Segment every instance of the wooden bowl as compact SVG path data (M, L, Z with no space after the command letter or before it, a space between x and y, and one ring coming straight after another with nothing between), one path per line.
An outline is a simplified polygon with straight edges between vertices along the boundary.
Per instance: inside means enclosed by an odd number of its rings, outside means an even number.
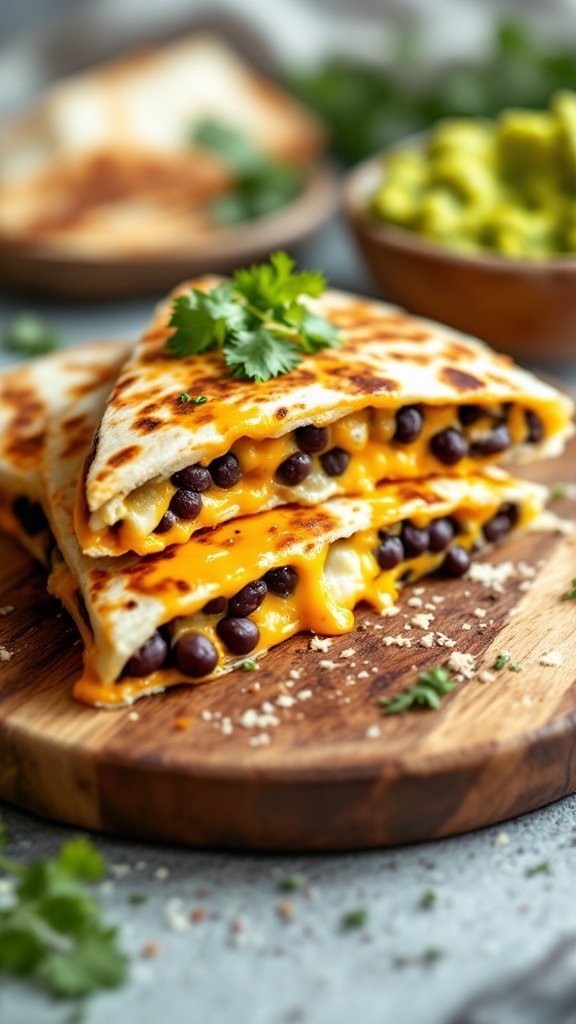
M278 212L240 226L216 229L210 239L192 240L185 248L138 256L87 256L70 251L65 253L47 247L0 244L0 284L21 290L77 299L113 299L166 291L186 278L205 273L226 273L245 263L268 257L271 251L281 248L290 248L302 241L324 223L335 211L339 193L338 184L332 168L322 164L313 170L303 191L295 200Z
M367 209L368 201L383 177L381 155L364 162L351 172L345 183L344 202L347 218L367 263L386 298L412 311L482 338L496 348L517 356L552 359L567 359L576 357L576 258L569 256L535 262L505 259L494 255L464 255L423 239L408 231L378 222Z

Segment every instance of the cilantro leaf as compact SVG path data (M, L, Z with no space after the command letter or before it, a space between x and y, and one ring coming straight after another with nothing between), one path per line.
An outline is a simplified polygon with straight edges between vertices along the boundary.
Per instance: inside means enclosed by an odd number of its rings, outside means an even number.
M17 353L26 357L34 357L49 353L60 347L62 343L62 337L59 331L46 325L40 318L33 314L25 312L15 317L8 326L4 338L4 347L9 351Z
M229 169L235 180L230 191L214 200L210 207L213 219L221 225L233 225L264 216L285 206L299 195L303 188L304 176L301 169L272 159L258 149L244 133L234 128L212 119L205 119L195 128L190 141L215 154Z
M269 262L237 270L232 281L222 283L207 293L194 289L175 298L169 323L174 329L166 344L167 350L177 356L182 357L222 348L226 364L235 378L264 381L294 369L304 356L340 344L340 332L330 321L315 313L299 300L304 296L315 297L321 294L325 286L324 276L318 271L295 272L295 262L286 252L273 253ZM179 397L180 403L191 399L187 393ZM207 400L209 396L199 396L198 402Z
M254 331L240 332L231 338L224 351L225 361L233 376L239 378L247 378L257 381L265 381L294 369L301 360L301 354L295 344L276 337L274 333L264 328L259 328Z
M225 281L209 292L205 293L197 289L193 289L175 299L169 326L176 328L166 345L168 350L181 357L206 351L216 346L222 346L227 330L235 330L244 325L246 317L245 312L234 297L232 285Z
M576 600L576 577L571 582L571 586L569 590L560 598L564 601L569 600Z
M435 667L418 674L416 683L392 697L380 697L380 702L386 715L403 714L414 707L426 708L432 710L438 710L441 705L441 698L455 689L456 683L451 677L450 671L443 667Z
M0 867L17 878L17 882L5 906L0 911L0 971L25 977L47 988L56 996L80 999L100 989L114 987L122 983L127 972L127 959L118 946L116 930L103 924L101 906L88 886L101 878L105 869L103 858L87 838L80 836L65 844L56 856L41 859L24 868L0 854Z

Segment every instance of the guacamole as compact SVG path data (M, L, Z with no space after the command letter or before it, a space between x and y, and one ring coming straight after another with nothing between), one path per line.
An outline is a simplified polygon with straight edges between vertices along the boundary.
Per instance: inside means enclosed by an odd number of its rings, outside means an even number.
M385 177L370 201L370 211L379 220L407 229L423 237L462 252L493 252L509 258L538 259L576 252L576 93L562 92L552 97L549 111L505 110L496 120L450 119L438 123L427 136L425 146L399 147L385 158Z

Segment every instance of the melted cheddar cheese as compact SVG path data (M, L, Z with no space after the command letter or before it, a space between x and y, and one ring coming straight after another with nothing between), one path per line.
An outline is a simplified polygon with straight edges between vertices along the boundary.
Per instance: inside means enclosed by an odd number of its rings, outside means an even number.
M502 416L502 407L486 407L484 415L470 426L460 427L457 405L424 406L424 426L418 439L408 445L392 442L396 427L395 410L370 408L351 413L327 426L328 442L324 451L339 446L351 456L347 469L340 476L329 476L324 472L319 455L312 456L312 471L300 485L284 485L276 476L277 469L287 458L299 450L294 433L258 441L245 437L235 441L230 450L238 458L243 474L239 482L228 490L213 486L203 494L200 515L194 520L178 520L168 532L156 534L154 530L166 512L177 489L170 479L160 479L144 484L123 499L113 499L89 517L86 507L83 484L79 489L75 517L75 528L82 549L91 556L106 551L119 555L129 550L144 555L160 551L173 544L184 544L196 530L293 502L312 506L338 495L369 495L382 480L408 480L446 472L446 467L431 452L430 439L449 426L463 430L470 443L486 434ZM466 456L448 470L459 477L475 474L485 467L505 458L505 452L494 455L478 457ZM527 432L525 408L515 403L508 412L507 421L513 447L520 448L525 441ZM557 424L544 421L545 432L554 432Z
M354 629L354 607L365 601L380 612L393 604L408 572L411 582L436 571L441 565L446 553L427 553L404 561L392 570L382 572L375 557L378 541L378 529L372 513L372 524L347 538L317 544L308 552L304 544L290 554L289 563L297 570L298 580L294 593L288 597L280 597L268 591L263 603L250 617L259 628L259 641L249 658L258 657L277 644L301 631L340 636ZM207 601L218 595L230 597L258 574L246 575L246 536L239 544L220 545L214 557L208 556L203 567L203 584L200 597L182 596L176 589L164 588L158 625L169 624L173 645L185 633L191 631L206 635L216 647L220 659L210 678L231 670L246 659L228 652L215 632L220 616L205 614L201 609ZM186 678L175 668L166 668L140 678L121 676L117 681L103 682L98 670L98 646L87 629L74 580L64 565L60 563L51 576L51 590L59 596L80 626L86 646L84 674L73 689L76 698L89 704L111 707L129 704L140 697L183 682L194 683L206 681ZM470 550L477 544L484 524L497 512L507 495L501 480L492 482L486 479L482 504L437 502L408 517L420 529L439 516L454 515L460 527L454 542ZM398 497L371 499L377 507L377 521L386 523L386 533L398 532L403 519ZM143 588L158 590L161 579L169 581L175 572L171 561L159 560L144 578ZM519 527L525 527L540 512L540 495L528 490L519 504ZM247 520L247 528L254 531L253 545L258 534L258 519ZM273 564L287 564L280 553ZM284 510L276 514L281 521Z

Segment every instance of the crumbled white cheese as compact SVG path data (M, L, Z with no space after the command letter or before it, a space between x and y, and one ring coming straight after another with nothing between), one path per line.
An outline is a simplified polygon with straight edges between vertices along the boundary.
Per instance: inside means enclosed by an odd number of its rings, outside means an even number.
M166 866L161 866L154 870L153 874L155 879L159 881L163 881L167 880L170 874L169 870Z
M381 734L381 728L378 724L373 724L366 729L365 736L368 739L377 739Z
M351 648L347 648L341 652L341 657L344 658L348 658L352 657L356 653L355 649Z
M384 637L384 645L389 646L395 645L399 647L412 647L412 639L402 634L398 634L397 636L393 637L390 636Z
M484 670L479 673L479 680L483 683L491 683L495 681L496 677L493 673L487 670Z
M510 837L508 833L504 831L501 831L494 837L493 842L494 847L503 847L509 845L510 841Z
M330 660L321 660L319 664L321 668L331 671L338 668L338 663Z
M486 611L483 607L478 607L474 609L473 614L476 618L481 619L483 619L486 615Z
M462 630L467 631L471 630L472 628L471 624L469 623L463 623L461 627Z
M139 712L135 711L131 711L128 715L128 719L132 721L137 721L141 718Z
M361 670L358 674L357 678L360 679L364 679L369 678L369 672L365 670Z
M248 741L250 746L255 747L269 745L270 741L270 737L267 733L263 732L258 734L251 736Z
M309 649L313 651L319 651L323 653L327 653L331 646L333 641L329 637L322 638L318 636L313 636L310 640Z
M290 669L289 672L289 676L294 680L298 680L300 679L302 674L302 670L300 669Z
M262 729L279 726L280 721L276 715L270 711L265 711L261 709L249 708L239 716L238 723L242 728L251 729L257 728Z
M386 617L391 617L395 616L400 613L400 607L393 605L388 607L384 608L380 611L380 615ZM380 626L376 628L381 628Z
M476 660L474 656L467 652L463 652L453 651L448 660L448 667L453 671L462 674L467 679L473 678L476 670Z
M419 640L419 645L425 648L433 648L435 641L434 636L435 635L431 632L422 636Z
M297 695L298 700L302 701L306 701L312 698L314 692L310 689L305 689L298 692Z
M7 605L0 607L0 616L6 616L10 614L15 610L15 606L11 605Z
M413 608L417 608L421 607L423 603L421 598L417 597L412 597L407 600L407 606Z
M179 897L168 900L164 908L164 912L167 924L172 931L179 932L184 932L190 927L190 921L188 915L183 912L182 905L182 901Z
M543 654L539 659L539 664L543 666L552 667L562 666L564 660L563 655L558 650L553 650Z
M432 613L418 613L412 617L411 622L415 627L425 630L428 630L432 621L434 621L435 615Z
M450 648L454 648L456 645L456 641L450 638L442 632L436 632L436 642L438 646Z
M496 565L489 562L473 562L468 572L469 579L497 592L502 593L504 589L504 585L515 573L515 565L510 561L506 561Z
M0 661L5 662L9 661L12 657L12 653L7 650L5 646L0 645Z
M296 699L290 695L284 694L280 694L276 700L276 706L283 708L288 709L292 707L296 704Z

